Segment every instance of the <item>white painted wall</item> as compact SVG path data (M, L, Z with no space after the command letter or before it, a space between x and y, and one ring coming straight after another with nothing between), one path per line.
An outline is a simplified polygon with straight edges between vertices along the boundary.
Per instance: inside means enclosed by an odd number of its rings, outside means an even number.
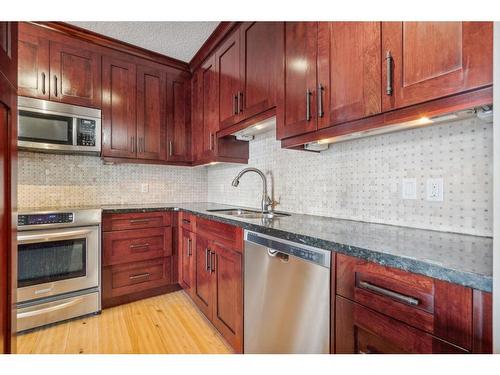
M494 330L493 344L495 353L500 353L500 116L498 115L500 108L500 22L494 22L494 106L495 110L493 138L494 146L494 156L493 160L494 170L494 195L493 199L494 203L493 222L494 243L493 254L493 332Z

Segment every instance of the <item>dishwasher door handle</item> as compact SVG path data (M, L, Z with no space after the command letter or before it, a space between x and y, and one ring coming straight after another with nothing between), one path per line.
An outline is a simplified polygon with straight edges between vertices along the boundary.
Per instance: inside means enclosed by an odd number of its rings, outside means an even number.
M280 260L285 263L288 263L289 259L289 255L272 249L268 248L267 252L270 257L274 257Z

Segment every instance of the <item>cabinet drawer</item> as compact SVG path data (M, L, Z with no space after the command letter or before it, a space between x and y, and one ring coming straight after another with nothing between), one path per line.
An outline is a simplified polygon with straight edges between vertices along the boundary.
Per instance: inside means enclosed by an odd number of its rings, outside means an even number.
M337 294L383 314L446 340L469 350L471 349L472 301L472 289L427 277L388 267L383 266L356 258L338 254L336 267L337 275Z
M196 226L196 216L192 214L185 212L181 212L179 215L179 222L182 229L185 229L192 232L195 232Z
M232 225L210 220L205 219L198 217L196 221L196 233L204 234L214 241L218 241L240 252L243 250L243 232L241 228Z
M103 235L103 265L105 266L156 258L172 255L172 227L161 227L159 228L151 228L147 229L106 232Z
M104 267L103 272L103 299L115 297L138 292L168 284L170 281L170 257L162 258L140 262L129 263L115 266Z
M131 229L135 229L159 227L171 225L171 212L149 212L145 213L136 213L114 214L107 214L103 215L103 231L114 231Z
M365 354L417 354L448 353L465 354L467 351L424 332L353 302L337 295L336 303L335 353L340 354L352 354L356 353Z

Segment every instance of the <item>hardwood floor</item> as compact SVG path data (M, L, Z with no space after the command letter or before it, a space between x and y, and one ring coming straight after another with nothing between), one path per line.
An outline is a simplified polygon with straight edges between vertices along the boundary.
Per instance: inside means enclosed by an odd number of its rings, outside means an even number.
M71 321L40 329L18 336L17 343L19 354L59 354L63 353L72 354L114 354L123 353L146 354L160 353L179 354L223 354L232 353L232 349L228 346L220 335L182 290L174 293L167 294L103 310L102 314Z

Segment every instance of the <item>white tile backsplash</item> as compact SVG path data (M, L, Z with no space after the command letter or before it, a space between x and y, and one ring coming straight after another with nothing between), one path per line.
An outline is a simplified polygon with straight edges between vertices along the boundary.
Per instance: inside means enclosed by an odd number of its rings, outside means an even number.
M259 135L250 144L250 165L262 169L273 182L273 197L279 202L277 209L286 211L479 235L492 235L492 127L474 118L450 123L360 139L331 145L329 150L319 153L281 149L272 132ZM237 189L231 186L231 180L245 165L222 164L209 167L194 168L136 164L104 165L99 158L90 156L60 155L20 152L18 170L18 204L20 208L55 206L65 207L86 204L108 204L206 201L255 207L260 205L261 184L259 175L246 174ZM426 201L426 186L428 178L444 178L444 202ZM417 179L416 199L402 200L402 181L407 178ZM141 183L148 183L148 193L141 193Z
M330 145L330 150L320 153L281 149L272 132L257 136L250 144L250 156L249 165L262 169L274 183L274 198L279 202L277 209L287 211L365 221L480 235L492 235L492 126L473 118L450 123L360 139ZM238 188L232 188L231 181L244 166L234 165L216 165L208 169L208 200L214 202L259 207L261 192L260 177L254 174L244 175ZM426 201L426 186L428 178L444 178L444 202ZM402 181L407 178L416 179L417 184L416 199L402 200Z
M200 201L205 201L207 193L207 168L193 168L153 165L130 164L106 165L98 157L88 156L47 154L27 152L20 152L18 167L18 207L23 208L51 207L55 206L66 207L85 205L174 202L174 203ZM148 183L148 193L141 193L141 183Z

